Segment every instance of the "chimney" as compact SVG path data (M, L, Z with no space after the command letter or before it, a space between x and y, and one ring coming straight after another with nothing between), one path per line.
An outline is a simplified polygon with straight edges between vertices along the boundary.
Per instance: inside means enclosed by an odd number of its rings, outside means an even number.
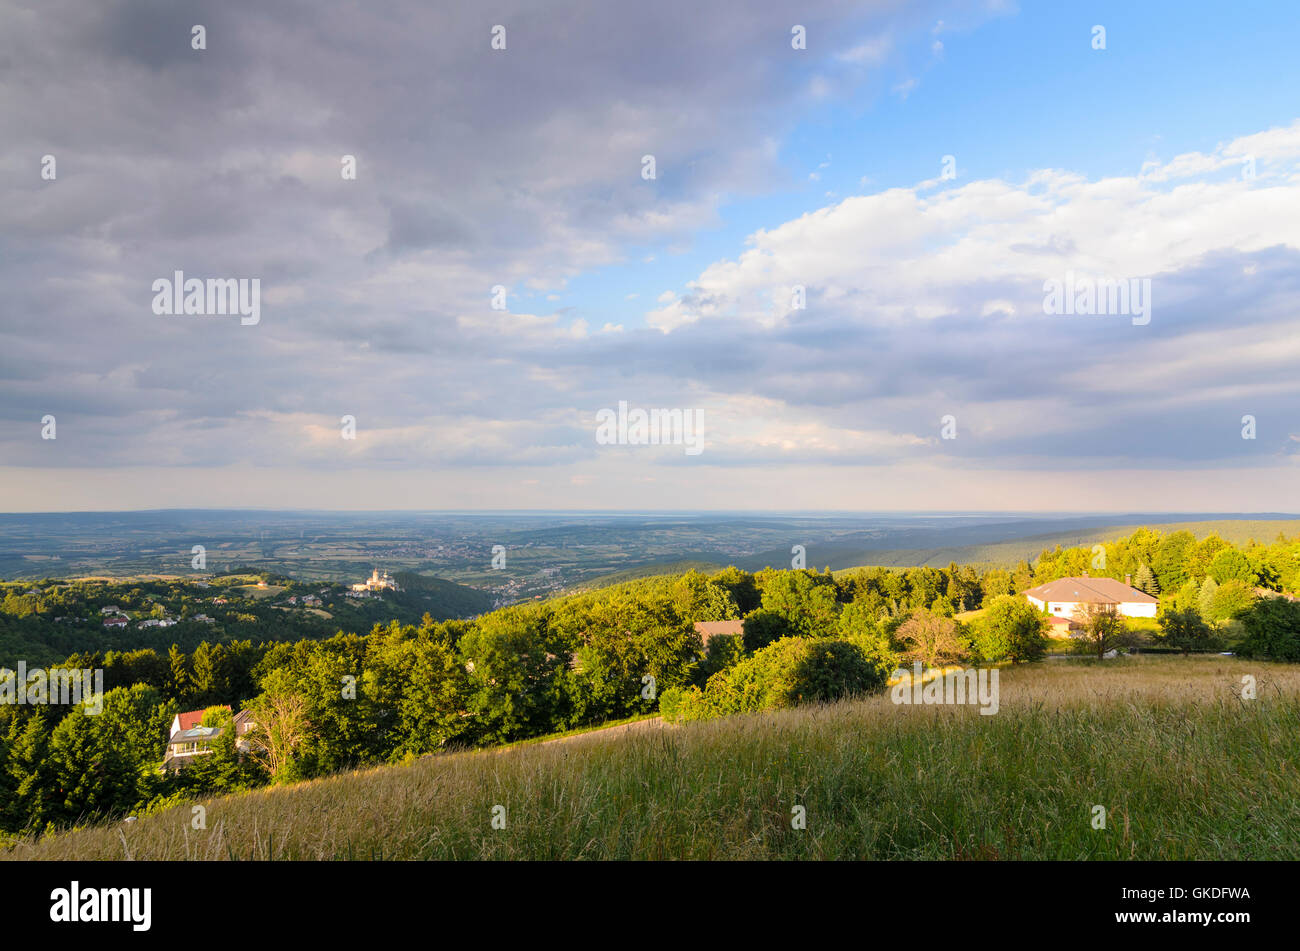
M1126 574L1124 579L1126 586L1132 587L1132 583L1131 574Z

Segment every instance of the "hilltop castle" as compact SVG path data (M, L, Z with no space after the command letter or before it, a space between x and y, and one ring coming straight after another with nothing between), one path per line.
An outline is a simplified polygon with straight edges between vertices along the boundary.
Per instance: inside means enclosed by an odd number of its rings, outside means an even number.
M369 592L386 590L401 591L400 587L390 576L386 570L381 576L376 567L367 581L352 585L352 590L358 592Z

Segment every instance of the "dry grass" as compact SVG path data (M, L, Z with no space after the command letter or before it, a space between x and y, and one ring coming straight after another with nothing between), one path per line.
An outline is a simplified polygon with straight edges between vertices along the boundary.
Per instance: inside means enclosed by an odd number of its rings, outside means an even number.
M21 843L4 857L20 859L782 859L832 858L1185 859L1300 858L1300 668L1219 657L1144 657L1105 662L1058 660L1002 672L999 714L981 717L975 708L895 706L887 696L828 706L518 748L500 755L490 752L429 757L410 766L377 769L207 802L207 831L193 831L189 805L139 819ZM1259 679L1259 699L1237 699L1243 673ZM1107 806L1107 829L1092 829L1092 805ZM491 812L497 803L506 807L507 828L492 829ZM806 807L807 829L791 829L791 808Z

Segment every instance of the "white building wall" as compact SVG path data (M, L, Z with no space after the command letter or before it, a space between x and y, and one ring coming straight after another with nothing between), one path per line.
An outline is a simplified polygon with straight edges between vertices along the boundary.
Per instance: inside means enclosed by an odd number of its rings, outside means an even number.
M1118 612L1121 616L1151 618L1156 617L1158 605L1154 603L1122 602L1118 606ZM1048 602L1047 607L1048 612L1053 615L1073 619L1080 602ZM1033 598L1027 599L1041 610L1044 603Z
M1144 603L1126 602L1120 604L1120 613L1128 617L1156 618L1157 610L1158 605L1154 603Z

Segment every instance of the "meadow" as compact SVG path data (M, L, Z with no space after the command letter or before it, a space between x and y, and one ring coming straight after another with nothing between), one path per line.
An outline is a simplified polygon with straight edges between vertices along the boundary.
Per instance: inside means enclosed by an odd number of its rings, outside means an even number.
M894 705L888 694L834 704L523 746L508 750L432 755L412 762L206 801L206 829L195 829L190 803L148 816L20 842L1 857L9 859L722 859L1055 859L1059 860L1300 859L1300 668L1213 655L1164 656L1096 661L1060 658L1000 671L1000 713L981 717L976 707ZM1245 675L1255 678L1256 699L1241 696ZM1105 829L1094 828L1097 805L1106 807ZM798 806L806 812L806 828L791 827ZM496 806L504 806L504 829L492 826Z

